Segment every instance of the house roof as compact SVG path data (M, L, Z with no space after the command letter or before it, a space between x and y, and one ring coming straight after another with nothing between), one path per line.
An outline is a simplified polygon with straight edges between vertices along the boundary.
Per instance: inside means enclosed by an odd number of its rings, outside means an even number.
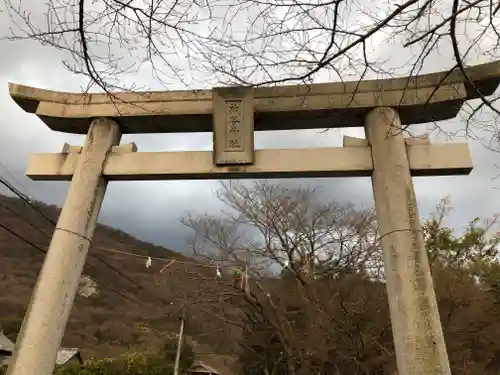
M75 348L60 348L57 354L56 363L58 365L66 364L64 363L68 362L72 358L79 354L79 349ZM8 352L10 358L15 348L15 344L0 331L0 351Z
M220 374L219 371L218 371L204 362L197 360L192 365L186 372L207 373Z
M0 331L0 350L9 351L13 351L15 347L15 344L2 332L4 331Z

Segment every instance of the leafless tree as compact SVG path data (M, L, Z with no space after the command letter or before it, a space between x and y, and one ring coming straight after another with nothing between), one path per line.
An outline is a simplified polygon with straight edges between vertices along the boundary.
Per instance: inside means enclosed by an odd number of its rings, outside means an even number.
M337 81L414 75L435 70L437 64L465 73L468 89L478 91L465 72L466 65L498 59L499 34L497 17L500 7L494 0L404 0L397 4L391 1L315 0L177 0L173 1L155 0L48 0L42 3L23 0L5 0L5 9L13 24L7 37L14 40L31 39L65 52L64 65L73 72L89 78L89 85L110 93L115 90L148 88L136 80L137 74L143 72L153 76L154 86L162 85L168 89L184 86L196 88L218 84L269 85L300 82ZM487 147L497 150L498 136L496 96L486 98L479 94L479 101L466 108L458 134L479 137L478 131L489 133ZM457 129L446 133L456 135ZM483 113L489 116L486 122Z
M256 182L250 186L243 184L223 184L217 195L227 209L219 215L187 216L182 222L193 230L192 253L221 271L222 277L218 278L216 272L198 275L204 285L213 284L211 292L206 288L191 298L197 306L228 326L238 327L239 344L247 351L255 350L251 342L269 346L266 351L277 345L281 349L277 358L266 358L266 369L271 373L284 363L291 374L299 374L314 367L318 371L331 361L332 337L345 346L346 358L350 358L347 352L359 351L359 336L352 324L339 317L354 307L362 316L360 306L369 306L368 300L385 291L375 282L377 292L359 295L348 290L356 284L366 290L370 280L379 280L382 263L373 210L357 210L351 205L323 201L319 192L306 188L286 188L264 182ZM242 277L235 277L230 271L237 266L242 272ZM263 331L257 328L268 327Z
M324 202L319 192L309 188L287 188L274 184L260 181L249 185L237 183L222 184L216 195L227 209L220 216L206 215L199 217L189 215L182 219L183 223L195 232L191 248L194 254L225 265L244 267L251 264L251 272L258 276L280 273L283 268L289 268L304 285L308 279L336 273L342 270L371 272L376 277L380 269L381 261L375 222L375 214L372 209L358 210L351 204L344 204L333 202Z
M247 85L305 81L315 81L324 73L332 80L344 80L349 76L363 79L368 74L396 74L401 72L417 74L436 50L450 48L454 59L453 68L461 69L472 60L482 57L493 59L497 56L498 33L496 16L499 8L495 2L487 0L454 0L450 2L442 0L408 0L396 5L389 0L375 3L344 0L231 0L200 1L194 0L165 1L161 0L105 0L101 1L69 0L49 0L42 5L19 0L6 0L6 7L15 25L12 37L33 39L68 52L74 59L66 65L75 72L87 75L100 86L113 87L122 74L134 73L144 64L149 62L158 79L167 84L171 83L166 77L188 83L188 70L202 69L210 75L217 74L216 80ZM384 41L402 42L407 51L408 61L397 60L403 67L398 70L392 63L398 56L376 56Z

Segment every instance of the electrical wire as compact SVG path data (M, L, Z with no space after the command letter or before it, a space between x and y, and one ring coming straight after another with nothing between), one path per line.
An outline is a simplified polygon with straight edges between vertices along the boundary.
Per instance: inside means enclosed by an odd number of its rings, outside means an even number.
M1 223L0 222L0 227L15 237L29 245L35 249L43 253L43 254L47 254L47 251L43 249L39 246L15 232ZM85 277L111 292L121 297L138 305L142 305L140 302L118 291L103 284L98 282L89 276L85 276ZM223 354L228 355L233 355L238 353L229 352L225 353L207 352L196 353L202 355L219 355ZM138 255L130 253L120 252L121 253L129 255ZM17 212L16 215L21 216ZM161 259L167 260L167 258L163 258ZM181 262L187 264L189 262ZM7 206L1 205L5 208ZM104 249L103 247L99 249ZM14 213L13 211L10 212Z
M0 183L4 185L6 187L12 192L16 195L22 200L30 206L38 213L43 217L50 222L55 226L56 226L56 222L47 216L32 202L31 198L21 192L8 182L4 177L0 176Z
M45 214L33 201L30 197L20 191L7 181L4 177L0 176L0 182L25 203L29 205L33 210L56 227L57 223ZM193 262L181 261L177 259L172 259L161 257L152 257L106 248L97 248L109 252L119 253L124 255L145 258L150 258L166 262L170 262L163 269L174 263L194 265L204 267L217 267L214 265L208 265L197 262ZM44 231L33 224L17 212L0 201L0 206L15 216L19 218L28 225L48 239L50 242L51 236ZM116 273L138 288L144 290L146 289L143 285L139 284L99 257L91 253L90 256ZM42 253L46 255L48 252L41 247L12 230L0 222L0 227L10 234ZM87 275L85 277L101 287L118 296L134 303L140 306L141 302L122 293L102 283L98 282L91 277ZM0 164L0 165L16 182L22 186L7 169ZM163 298L159 298L166 306L171 304Z
M4 177L0 176L0 183L6 187L17 196L31 207L38 213L56 227L57 223L46 215L34 203L34 202L16 188L9 183ZM117 274L125 279L139 289L147 292L147 289L142 285L136 282L115 267L111 265L107 262L93 253L89 252L89 256L107 267L112 270ZM170 303L162 297L155 295L158 299L162 301L166 305L170 305ZM46 235L48 238L50 241L50 236ZM41 231L40 229L37 230Z
M28 191L29 194L29 189L28 189L9 171L7 167L2 164L0 160L0 168L2 168L17 184L20 188Z
M0 227L12 235L29 245L39 251L45 254L48 252L29 240L23 237L1 223L0 222ZM103 287L111 292L116 294L133 302L140 305L139 301L133 299L109 287L97 282L97 281L93 279L89 276L86 276L88 279Z
M25 194L19 191L5 180L4 178L0 176L0 182L15 194L26 203L28 203L34 210L51 223L55 226L57 225L56 222L43 213L32 201L26 198ZM109 264L105 261L97 256L90 253L90 257L95 259L134 285L140 288L140 286L135 282L116 268ZM38 228L36 229L41 232L50 240L50 236L49 236ZM35 226L30 223L28 224L33 227Z
M0 201L0 206L4 208L5 210L9 212L13 215L19 218L23 221L28 225L46 237L49 236L45 232L36 226L26 220L18 213L9 207L5 204Z

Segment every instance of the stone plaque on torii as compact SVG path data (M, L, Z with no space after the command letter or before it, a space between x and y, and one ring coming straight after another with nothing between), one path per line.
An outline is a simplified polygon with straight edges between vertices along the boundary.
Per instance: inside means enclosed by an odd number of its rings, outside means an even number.
M74 299L108 181L141 180L169 180L371 176L377 217L384 255L385 274L399 375L450 375L450 368L424 242L411 176L468 175L473 168L470 153L466 143L431 145L427 136L404 138L401 126L455 118L464 101L493 94L500 82L500 61L467 68L467 79L459 70L397 79L258 88L230 87L208 90L120 93L111 98L105 94L80 94L56 92L9 83L10 93L15 102L27 112L36 114L51 130L77 134L87 134L83 147L65 144L61 153L31 155L26 175L35 180L59 180L72 181L20 332L15 353L8 368L8 375L51 375ZM344 137L343 147L329 148L254 150L254 131L350 127L365 127L366 139ZM166 152L138 152L135 144L119 144L122 133L171 133L176 132L214 132L214 151Z

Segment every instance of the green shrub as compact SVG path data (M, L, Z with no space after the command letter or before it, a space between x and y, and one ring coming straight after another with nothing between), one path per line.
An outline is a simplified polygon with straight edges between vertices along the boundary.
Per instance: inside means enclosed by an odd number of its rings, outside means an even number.
M155 353L130 353L116 358L97 359L93 359L85 361L84 365L77 365L69 367L64 367L58 368L53 375L172 375L173 371L173 367L171 363L167 362L163 357Z

